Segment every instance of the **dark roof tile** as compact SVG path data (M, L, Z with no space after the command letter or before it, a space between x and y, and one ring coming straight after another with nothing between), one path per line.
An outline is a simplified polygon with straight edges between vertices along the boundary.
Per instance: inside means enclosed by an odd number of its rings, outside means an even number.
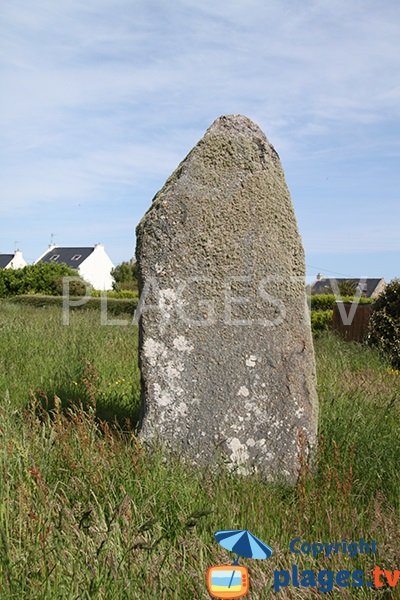
M360 284L364 283L365 287L362 294L370 298L382 278L335 278L331 278L324 278L317 281L312 285L312 293L317 294L321 294L326 293L327 289L331 289L331 280L336 281L338 285L343 282L348 281L354 283L356 287Z
M56 247L48 250L48 251L39 261L49 263L51 262L67 264L69 267L78 268L90 255L94 251L94 247Z
M14 257L14 254L0 254L0 268L5 268L11 261Z

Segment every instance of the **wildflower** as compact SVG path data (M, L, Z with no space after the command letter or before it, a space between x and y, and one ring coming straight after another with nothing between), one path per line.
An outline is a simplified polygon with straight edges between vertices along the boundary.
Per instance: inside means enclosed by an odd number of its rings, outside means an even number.
M391 368L387 369L387 372L392 375L400 375L400 370L395 369Z

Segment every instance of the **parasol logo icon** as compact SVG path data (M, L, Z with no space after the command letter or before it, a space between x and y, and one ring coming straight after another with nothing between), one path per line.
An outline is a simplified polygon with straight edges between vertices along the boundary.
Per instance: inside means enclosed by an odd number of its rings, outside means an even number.
M264 560L270 557L273 553L272 548L257 538L247 530L228 530L226 531L217 531L214 536L219 545L236 555L235 561L230 565L219 565L210 567L207 572L206 579L207 587L210 597L229 600L246 596L249 590L250 583L248 570L245 566L239 565L238 557L260 560Z

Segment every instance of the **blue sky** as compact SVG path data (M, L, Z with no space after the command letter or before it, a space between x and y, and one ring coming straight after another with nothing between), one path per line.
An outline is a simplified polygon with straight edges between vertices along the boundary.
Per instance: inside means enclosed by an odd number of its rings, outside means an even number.
M1 150L0 159L0 252L13 251L16 241L29 262L37 258L49 244L52 233L58 245L90 245L101 241L115 264L132 256L135 242L134 230L157 190L217 116L239 112L257 121L281 156L305 246L308 274L399 277L400 273L400 167L400 3L396 0L306 0L302 2L261 0L84 0L15 0L2 5L0 19L1 92L0 103Z

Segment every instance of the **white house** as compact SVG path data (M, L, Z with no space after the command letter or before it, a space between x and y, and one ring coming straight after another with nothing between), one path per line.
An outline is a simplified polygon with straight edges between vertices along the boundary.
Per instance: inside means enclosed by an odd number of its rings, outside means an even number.
M51 263L49 262L63 263L77 270L80 276L93 286L94 290L112 290L113 278L110 271L115 267L101 243L94 246L90 247L62 247L50 245L46 251L36 260L35 264L40 262Z
M27 266L27 263L23 257L21 250L17 250L12 254L0 254L0 268L4 268L19 269Z

